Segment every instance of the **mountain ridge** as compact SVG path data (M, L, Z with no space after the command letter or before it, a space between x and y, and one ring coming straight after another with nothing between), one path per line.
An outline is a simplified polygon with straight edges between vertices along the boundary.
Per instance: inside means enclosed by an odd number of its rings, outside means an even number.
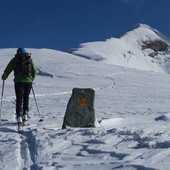
M113 37L104 41L100 41L84 43L80 44L77 48L70 50L70 53L78 56L97 61L101 61L110 64L122 66L130 68L134 68L142 70L158 72L166 73L170 73L169 67L170 63L170 45L167 37L157 30L145 24L138 24L138 25L118 38Z

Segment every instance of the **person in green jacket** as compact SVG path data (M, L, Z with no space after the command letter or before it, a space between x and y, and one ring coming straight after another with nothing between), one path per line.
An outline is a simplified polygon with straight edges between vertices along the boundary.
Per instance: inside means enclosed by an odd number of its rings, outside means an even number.
M18 48L15 56L8 64L4 71L4 72L2 76L2 80L6 80L11 72L14 71L14 85L16 97L16 111L17 121L18 125L25 124L26 124L28 119L29 103L29 97L32 86L32 83L35 78L37 71L37 69L33 61L30 56L26 51L24 48Z

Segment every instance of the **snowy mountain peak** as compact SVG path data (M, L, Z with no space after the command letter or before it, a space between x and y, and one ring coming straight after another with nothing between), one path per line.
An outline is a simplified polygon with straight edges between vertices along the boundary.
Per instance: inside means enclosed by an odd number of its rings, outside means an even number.
M169 49L169 44L166 37L158 31L145 24L138 24L138 26L127 32L119 38L115 38L113 37L104 41L92 42L80 44L79 47L71 51L72 54L80 56L89 59L106 63L116 65L143 70L159 72L164 72L169 73L170 71L168 70L169 66L169 56L170 58Z

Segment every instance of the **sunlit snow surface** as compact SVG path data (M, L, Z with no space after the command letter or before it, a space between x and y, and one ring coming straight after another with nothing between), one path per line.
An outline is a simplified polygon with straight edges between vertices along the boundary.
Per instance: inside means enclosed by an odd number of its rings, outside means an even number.
M0 169L4 170L15 169L32 169L30 170L38 169L51 170L55 169L68 170L92 170L96 169L103 170L119 169L130 170L149 170L156 169L167 170L170 166L170 76L160 71L155 72L138 70L97 61L90 60L62 52L45 49L26 49L31 53L39 72L33 85L39 107L40 113L44 120L43 122L39 122L40 119L32 93L30 97L29 127L25 129L23 134L17 134L15 115L15 95L13 85L13 72L5 82L5 84L0 131ZM95 111L98 124L96 128L73 128L61 129L68 101L74 87L85 88L89 87L95 89ZM0 71L2 74L5 67L15 54L16 49L0 49ZM0 82L0 88L2 91L2 81Z

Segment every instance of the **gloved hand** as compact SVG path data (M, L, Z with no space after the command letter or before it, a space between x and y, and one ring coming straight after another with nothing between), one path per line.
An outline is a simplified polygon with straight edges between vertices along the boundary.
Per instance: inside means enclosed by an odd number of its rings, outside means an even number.
M6 79L3 74L1 78L3 80L5 80Z

